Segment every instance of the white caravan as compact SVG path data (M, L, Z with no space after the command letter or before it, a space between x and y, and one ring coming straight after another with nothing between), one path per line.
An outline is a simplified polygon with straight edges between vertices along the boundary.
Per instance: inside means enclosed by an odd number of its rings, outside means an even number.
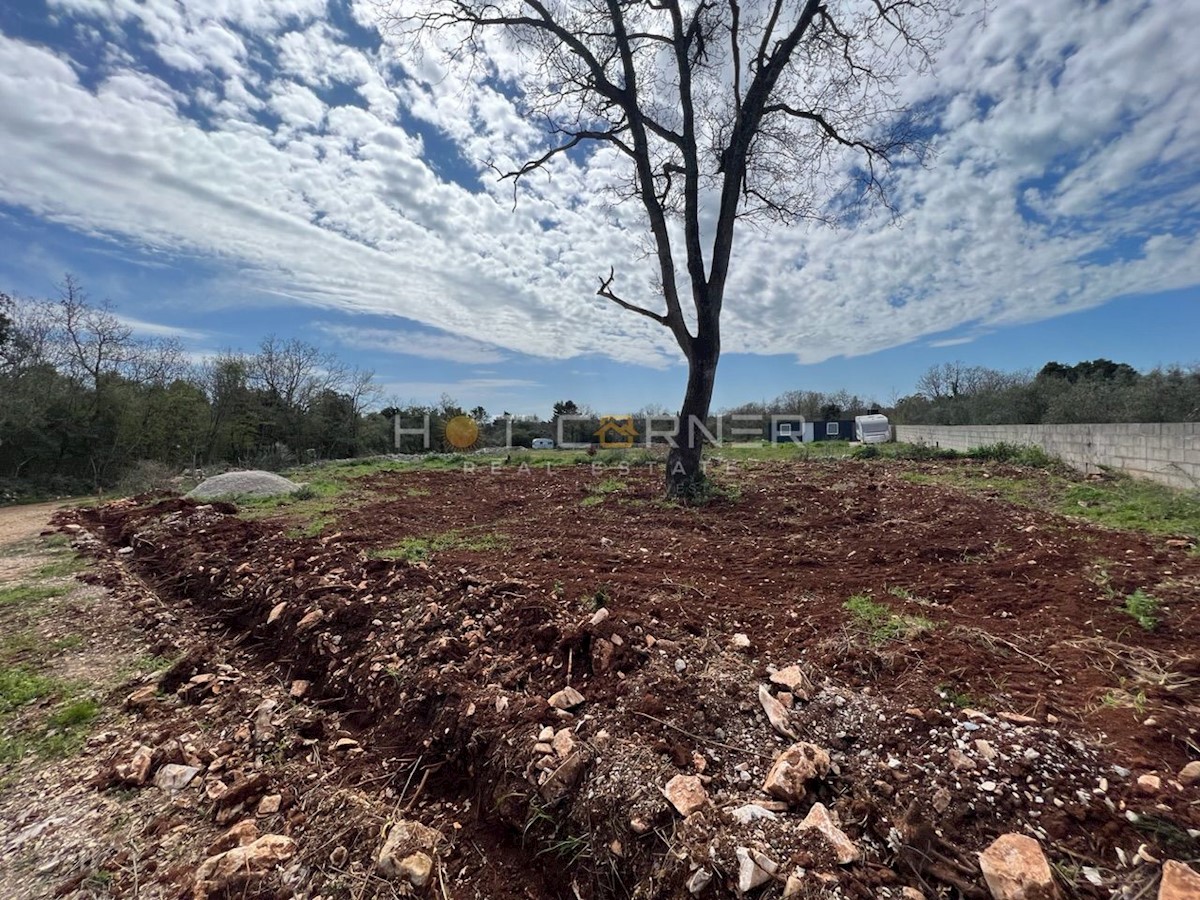
M879 414L855 416L855 439L863 444L887 442L891 439L891 428L886 416Z

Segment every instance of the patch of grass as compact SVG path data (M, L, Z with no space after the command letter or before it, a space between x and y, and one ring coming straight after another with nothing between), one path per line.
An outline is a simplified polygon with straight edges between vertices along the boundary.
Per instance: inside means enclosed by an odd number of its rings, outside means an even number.
M627 487L626 483L615 478L606 478L600 482L589 487L590 492L601 494L610 494L619 492L625 490Z
M29 605L38 603L61 596L67 592L67 588L58 586L22 584L7 588L0 588L0 607Z
M47 723L51 729L64 730L75 728L90 723L99 713L101 708L98 702L90 698L71 700L59 708L48 717Z
M932 630L935 626L932 621L923 617L909 616L894 613L885 605L864 594L857 594L848 599L843 606L851 615L857 627L868 635L872 643L879 644L894 640L909 639L924 631Z
M1003 462L1041 468L1063 468L1063 463L1058 458L1049 454L1042 447L1002 442L980 446L967 451L965 455L971 458L995 462Z
M1070 485L1061 500L1063 513L1084 517L1110 527L1166 534L1185 534L1193 538L1200 538L1200 491L1179 491L1166 486L1125 477L1118 477L1106 482L1089 482Z
M305 523L297 524L285 532L285 536L292 539L313 538L319 535L334 522L334 517L325 515L321 515Z
M1153 631L1159 624L1160 601L1139 588L1133 593L1125 597L1122 611L1135 620L1140 627L1147 631Z
M600 494L589 494L583 498L580 502L581 505L587 507L602 505L605 501L605 497Z
M957 708L963 709L975 707L979 705L975 699L968 693L955 688L954 686L942 684L937 686L936 691L940 697Z
M464 550L476 552L505 548L508 540L502 535L494 533L464 534L458 531L449 531L444 533L424 538L413 537L405 539L395 546L371 552L372 558L402 560L413 562L425 560L435 552L450 550Z
M84 559L75 554L61 556L37 569L35 575L40 578L64 578L75 574L85 569L87 564Z
M63 685L54 679L41 675L23 667L0 668L0 714L8 714L34 701L54 696L63 690Z

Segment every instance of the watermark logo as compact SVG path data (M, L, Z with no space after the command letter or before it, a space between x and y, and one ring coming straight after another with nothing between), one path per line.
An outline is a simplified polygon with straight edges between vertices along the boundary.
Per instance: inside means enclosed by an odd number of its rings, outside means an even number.
M599 427L594 433L599 447L606 449L625 449L632 448L637 440L639 433L634 425L632 416L602 416Z
M468 450L473 448L478 441L480 434L478 425L472 417L465 415L458 415L448 420L445 425L444 436L447 443L458 450Z

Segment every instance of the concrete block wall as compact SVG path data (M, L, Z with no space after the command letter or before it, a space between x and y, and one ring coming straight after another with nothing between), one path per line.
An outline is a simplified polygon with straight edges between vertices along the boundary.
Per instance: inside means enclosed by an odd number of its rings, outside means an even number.
M1200 423L1148 423L1140 424L1010 425L933 426L894 425L896 440L964 451L980 446L1003 442L1024 445L1036 445L1086 473L1098 471L1102 467L1122 470L1132 476L1152 480L1178 488L1200 490Z

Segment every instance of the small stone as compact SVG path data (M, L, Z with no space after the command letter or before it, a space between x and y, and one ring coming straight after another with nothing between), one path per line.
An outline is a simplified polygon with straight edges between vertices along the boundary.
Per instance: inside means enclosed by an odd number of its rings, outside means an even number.
M785 689L801 700L806 700L810 697L811 685L808 679L797 665L790 665L771 674L769 678L770 682Z
M1195 760L1186 764L1180 771L1178 777L1181 783L1187 786L1200 783L1200 760Z
M829 771L831 765L829 754L821 748L808 742L799 742L786 749L776 759L769 770L762 788L773 797L790 802L796 802L805 795L807 782L824 777Z
M257 825L253 819L244 819L231 827L218 838L210 844L206 851L206 856L212 856L238 846L244 846L253 842L259 837Z
M1028 836L1015 833L1009 833L1001 836L979 854L979 864L988 887L994 900L1047 900L1058 896L1052 872L1038 841Z
M960 750L956 748L951 748L948 753L948 758L951 765L956 771L974 771L977 767L976 763Z
M593 627L597 626L604 622L609 616L611 611L606 607L602 607L597 609L590 619L589 624Z
M281 794L270 794L262 797L258 804L256 812L257 816L263 816L272 815L278 812L281 806Z
M765 808L757 804L750 803L732 810L730 814L740 825L747 825L755 821L762 819L773 821L777 819L776 814L772 811Z
M344 846L339 845L330 853L330 863L336 867L341 867L345 865L349 856L348 850Z
M1196 900L1200 895L1200 874L1183 863L1168 859L1163 865L1158 896L1158 900Z
M193 900L205 900L214 895L219 895L236 880L241 893L248 879L262 876L295 854L297 842L283 835L267 834L248 844L234 848L204 860L196 870L193 891Z
M296 631L301 632L305 631L313 627L323 619L325 613L320 609L316 609L309 612L300 619L296 626Z
M541 796L549 803L557 803L569 793L582 778L590 759L589 753L579 749L563 760L542 785L540 789Z
M668 781L662 792L678 813L685 818L708 803L708 797L700 777L695 775L681 775L675 776Z
M685 885L688 892L693 895L698 895L712 882L712 873L703 868L699 868L691 874Z
M186 788L195 778L200 773L197 767L174 764L166 764L156 773L154 781L158 788L170 794L174 794Z
M582 694L573 687L568 686L552 695L548 698L548 703L557 709L568 710L574 709L584 703L584 698Z
M681 658L677 658L675 661L674 666L676 672L681 674L687 669L687 664L685 660Z
M901 893L902 900L926 900L925 895L919 890L910 886L906 886L902 888Z
M981 782L979 786L980 790L988 793L992 793L996 791L998 785L995 781L989 780Z
M850 838L837 826L824 804L818 802L814 804L805 818L800 824L801 829L814 829L820 832L834 849L838 863L844 865L857 861L860 857L860 851Z
M760 852L746 847L738 847L735 851L739 866L738 881L738 888L741 893L745 894L764 884L771 879L778 868L778 864Z
M950 807L952 800L952 796L949 790L944 787L939 787L934 793L932 800L932 804L935 810L939 813L943 813Z
M288 606L287 602L279 602L271 610L268 616L267 623L269 625L274 624L282 615Z
M408 881L413 887L422 888L428 884L432 876L433 860L424 852L419 851L404 858L400 863L398 872L401 879Z
M1030 716L1011 712L1001 712L996 715L1000 719L1014 725L1021 726L1035 725L1039 723L1038 719Z
M135 709L144 707L150 705L156 700L157 694L157 687L154 685L146 685L134 691L125 699L124 704L127 708Z
M348 738L340 738L334 743L332 748L334 752L349 752L361 749L360 743L354 739Z
M537 743L549 743L553 740L555 733L554 728L550 726L544 726L539 732L536 739Z
M552 742L552 749L560 759L564 759L572 753L573 753L576 747L576 741L570 728L563 728L554 735Z
M263 742L271 740L274 736L274 728L271 722L273 712L277 706L277 701L270 699L266 699L257 706L252 715L253 734L256 741Z
M794 704L795 698L793 694L789 692L781 692L776 695L776 698L781 705L786 709L790 710L794 708Z
M802 895L803 887L803 880L798 874L791 874L787 878L782 896L784 900L794 900Z
M118 777L127 784L142 785L147 781L153 760L153 751L149 747L139 744L129 760L125 763L117 765L115 770Z
M770 691L766 685L760 685L758 695L760 703L771 725L778 733L795 741L797 736L790 726L786 708L776 699L771 695Z
M989 742L985 739L979 738L974 741L975 746L978 753L985 761L992 761L996 758L997 753Z
M308 692L311 686L311 682L307 680L297 679L291 683L289 691L289 696L294 699L303 698Z
M384 844L377 855L376 867L379 872L386 877L411 881L410 875L420 873L421 861L412 859L418 853L426 854L432 868L432 861L428 855L433 852L444 836L439 831L412 820L398 820L392 824Z
M615 651L614 643L602 638L597 638L592 643L592 669L597 674L604 674L610 670Z
M1153 795L1159 793L1161 789L1161 779L1158 775L1150 774L1143 774L1137 778L1136 782L1137 788L1141 793L1148 795Z
M749 637L743 633L735 633L731 640L731 645L736 649L748 649L751 645Z

